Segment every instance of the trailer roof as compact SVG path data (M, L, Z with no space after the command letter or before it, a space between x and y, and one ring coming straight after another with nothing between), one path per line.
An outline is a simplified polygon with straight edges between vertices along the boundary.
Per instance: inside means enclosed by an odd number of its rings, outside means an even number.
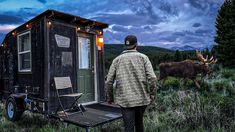
M79 24L90 25L103 28L107 28L108 26L108 24L100 22L93 20L88 19L73 15L66 13L65 13L58 11L49 9L28 21L16 28L11 31L7 34L6 34L5 38L9 35L11 35L14 31L23 27L27 24L28 24L43 17L51 18L52 19L61 20L65 22L67 22L73 24ZM5 39L4 39L2 43L4 43Z

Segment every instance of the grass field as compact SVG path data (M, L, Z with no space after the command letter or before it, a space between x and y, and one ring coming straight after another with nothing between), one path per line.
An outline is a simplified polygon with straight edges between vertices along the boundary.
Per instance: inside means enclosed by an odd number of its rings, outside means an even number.
M159 89L156 96L156 101L155 105L150 105L146 111L144 119L145 129L147 132L164 131L178 131L182 132L195 131L231 132L235 131L235 69L226 69L218 68L216 72L214 72L212 76L206 79L201 80L201 89L197 90L192 81L184 81L180 79L170 77L166 80L165 84L161 87ZM17 131L22 132L66 132L83 131L85 130L73 125L67 125L58 121L45 119L40 115L25 113L23 116L21 121L17 122L11 122L5 119L4 115L3 103L1 107L0 118L0 132L13 132ZM106 132L115 131L121 131L123 126L121 119L112 123L99 127L92 129L92 131L108 131Z

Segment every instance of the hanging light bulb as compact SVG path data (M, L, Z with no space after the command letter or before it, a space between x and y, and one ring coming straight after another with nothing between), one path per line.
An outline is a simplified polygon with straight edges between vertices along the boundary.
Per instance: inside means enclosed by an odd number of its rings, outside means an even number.
M12 31L12 34L15 38L17 34L15 30L13 33Z
M98 31L98 34L101 35L104 33L102 31Z
M2 46L4 49L7 47L6 43L3 43Z
M80 31L81 29L82 28L78 27L77 26L76 31Z
M52 24L52 22L50 21L48 21L47 24L50 28Z
M32 29L30 28L32 28L32 24L30 23L28 24L26 24L26 28Z

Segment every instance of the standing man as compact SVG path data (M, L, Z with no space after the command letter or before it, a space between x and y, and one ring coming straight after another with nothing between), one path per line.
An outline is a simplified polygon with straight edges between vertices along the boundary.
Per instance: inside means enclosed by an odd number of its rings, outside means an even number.
M125 38L124 51L118 57L114 59L110 67L109 72L107 76L106 86L107 94L107 103L111 103L115 100L116 104L120 105L122 112L125 129L125 132L134 132L134 130L137 132L144 132L143 119L144 112L147 106L155 99L156 91L156 76L153 70L151 63L146 55L140 53L136 50L137 46L137 38L133 35L129 35ZM116 79L115 97L113 97L113 83ZM148 90L148 83L150 91Z

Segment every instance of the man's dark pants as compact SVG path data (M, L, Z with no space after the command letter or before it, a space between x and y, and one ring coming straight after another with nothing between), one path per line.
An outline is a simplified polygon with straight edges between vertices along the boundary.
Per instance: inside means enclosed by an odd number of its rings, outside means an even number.
M145 104L145 106L129 107L121 107L123 118L125 130L125 132L134 132L134 129L137 132L142 132L144 131L143 118L144 112L147 106Z

